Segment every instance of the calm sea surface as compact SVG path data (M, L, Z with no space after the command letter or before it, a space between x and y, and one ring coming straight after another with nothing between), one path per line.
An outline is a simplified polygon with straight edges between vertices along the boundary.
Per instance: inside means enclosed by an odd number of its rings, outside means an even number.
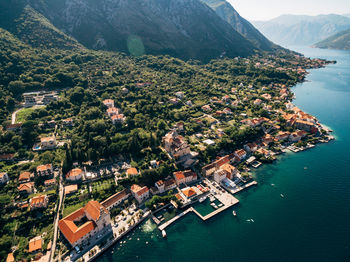
M333 129L337 140L328 144L324 144L305 152L285 155L274 164L261 167L255 175L259 185L237 195L241 203L235 207L238 217L233 217L231 209L204 223L192 213L167 228L168 239L163 239L160 233L149 220L98 259L99 262L115 261L145 261L149 262L178 261L279 261L313 261L317 262L330 261L350 261L350 87L350 52L324 50L301 47L292 48L311 57L319 57L338 61L337 65L331 65L323 69L311 70L306 82L293 88L296 95L295 104L305 111L315 116L324 124ZM255 222L247 222L251 218Z

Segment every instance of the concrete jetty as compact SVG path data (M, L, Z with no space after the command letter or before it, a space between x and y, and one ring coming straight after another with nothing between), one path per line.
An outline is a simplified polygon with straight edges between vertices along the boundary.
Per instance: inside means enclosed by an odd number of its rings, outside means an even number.
M242 186L238 186L234 189L231 189L224 186L224 188L230 192L231 194L235 194L243 190L252 186L257 185L257 182L256 181L252 181L252 182L245 184Z
M158 227L161 231L165 229L168 226L180 218L184 216L193 210L193 208L191 207L189 208L183 212L177 215L173 218L163 224Z

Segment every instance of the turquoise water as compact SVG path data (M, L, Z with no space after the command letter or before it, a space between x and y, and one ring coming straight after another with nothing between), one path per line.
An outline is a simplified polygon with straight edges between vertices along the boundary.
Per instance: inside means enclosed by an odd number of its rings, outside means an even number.
M119 244L102 256L99 261L224 261L315 261L319 262L350 261L350 159L348 150L350 145L350 52L324 50L304 48L293 48L308 56L325 58L339 61L336 65L331 65L323 69L311 70L306 82L293 88L296 95L294 103L305 111L318 117L321 122L333 129L337 140L328 144L324 144L305 152L284 155L275 164L262 166L255 175L259 185L237 195L241 203L235 208L238 217L233 217L231 209L204 223L193 214L189 214L167 229L168 237L165 241L151 222L147 222L125 239L126 243ZM252 218L255 222L246 222Z

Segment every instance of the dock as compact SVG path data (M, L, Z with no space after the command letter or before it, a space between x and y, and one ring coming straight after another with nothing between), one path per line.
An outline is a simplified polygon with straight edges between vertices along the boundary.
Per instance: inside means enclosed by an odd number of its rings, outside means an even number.
M180 218L184 216L190 212L191 212L193 208L191 207L189 208L183 212L177 215L173 218L163 224L158 227L161 231L165 229L168 226Z
M257 182L256 181L252 181L252 182L245 184L242 186L238 186L234 189L232 189L225 187L225 189L229 191L231 194L235 194L252 186L257 185Z
M158 225L162 222L152 214L152 216L151 217L154 222Z

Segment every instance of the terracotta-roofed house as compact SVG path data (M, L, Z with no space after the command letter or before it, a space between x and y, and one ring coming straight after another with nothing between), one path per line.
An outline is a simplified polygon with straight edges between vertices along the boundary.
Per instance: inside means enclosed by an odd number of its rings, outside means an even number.
M22 172L19 177L18 180L19 183L23 183L30 182L31 178L35 177L34 176L34 174L26 171L24 172Z
M78 191L78 185L76 184L71 184L73 185L69 185L64 187L64 191L65 195L69 195L74 193Z
M118 108L112 107L110 108L108 108L107 111L107 115L110 117L114 115L116 115L120 114L120 110Z
M227 163L228 164L223 165L221 168L225 173L227 178L232 179L234 175L236 175L238 172L237 168Z
M32 210L40 208L46 208L48 204L48 199L47 195L39 195L41 196L37 196L30 199L30 209Z
M114 106L114 100L110 99L105 99L103 102L104 105L109 108L113 108Z
M42 176L52 176L53 174L53 168L52 164L44 164L46 165L41 165L37 166L36 171L37 175Z
M197 193L191 188L186 188L181 190L184 195L188 198L191 198L197 195Z
M41 236L36 236L38 237L32 238L29 242L29 247L28 252L30 253L34 253L41 252L42 250L42 240Z
M165 191L165 184L163 180L158 180L155 184L156 188L158 189L159 193L164 193Z
M57 182L56 179L47 179L49 180L45 180L44 183L45 187L48 188L52 188L56 183Z
M89 242L90 239L96 239L95 235L98 235L101 231L106 229L108 226L111 231L110 216L108 210L97 201L89 201L84 207L79 209L67 216L60 220L58 224L60 230L64 236L73 247L79 245Z
M140 187L140 186L135 184L131 186L131 192L132 194L139 203L141 203L149 198L149 190L147 186Z
M0 184L4 184L8 182L9 180L8 174L4 172L2 173L0 173Z
M53 137L42 137L40 140L41 149L44 150L48 149L52 149L56 147L56 140L55 136L51 136Z
M241 160L246 158L247 154L245 150L241 149L237 150L234 152L235 156L237 156L240 160L241 158Z
M137 169L135 168L128 168L126 172L128 176L134 176L139 174Z
M257 144L255 143L246 143L248 144L244 145L244 148L246 151L251 153L256 151L258 148Z
M123 190L113 195L105 200L101 203L105 208L109 210L119 205L120 204L129 197L129 195L126 190L126 189Z
M18 187L18 191L21 193L25 193L30 194L34 192L34 182L28 182L26 183L20 184Z
M79 168L77 168L70 170L66 175L66 180L71 181L78 181L82 179L83 174L83 170Z
M9 253L7 257L6 262L15 262L14 256L13 253Z
M179 172L174 172L173 175L177 185L180 185L185 183L186 181L186 177L185 179L184 172L182 171L177 171Z

